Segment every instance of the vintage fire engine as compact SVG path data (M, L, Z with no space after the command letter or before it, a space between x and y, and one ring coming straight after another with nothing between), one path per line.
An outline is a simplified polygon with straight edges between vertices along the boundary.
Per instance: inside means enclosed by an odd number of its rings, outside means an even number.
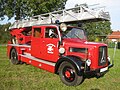
M7 50L7 54L13 64L20 64L25 63L30 64L34 66L48 71L59 75L63 83L70 86L75 86L81 84L83 80L83 76L89 72L93 74L93 72L96 76L100 76L106 72L109 68L111 64L109 62L107 50L107 45L102 43L89 42L87 41L85 31L78 27L71 26L68 24L73 23L91 21L93 21L110 20L109 13L104 11L103 9L91 9L87 7L81 5L81 6L75 8L62 10L44 14L34 16L26 20L20 20L15 22L10 28L11 39L8 43Z

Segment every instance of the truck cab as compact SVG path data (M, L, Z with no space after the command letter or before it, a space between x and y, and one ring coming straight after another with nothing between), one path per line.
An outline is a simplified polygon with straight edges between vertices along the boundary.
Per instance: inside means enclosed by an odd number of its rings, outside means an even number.
M70 86L75 86L81 84L84 78L83 78L85 74L91 72L95 74L96 76L100 76L105 73L108 69L109 62L108 60L107 45L102 43L88 42L87 39L86 35L84 30L78 27L68 26L65 24L63 23L59 25L58 24L42 25L31 26L32 31L31 38L29 44L13 44L10 42L9 41L8 48L8 55L10 59L13 64L20 64L20 62L24 62L25 63L30 64L37 67L48 71L54 73L58 74L63 83Z

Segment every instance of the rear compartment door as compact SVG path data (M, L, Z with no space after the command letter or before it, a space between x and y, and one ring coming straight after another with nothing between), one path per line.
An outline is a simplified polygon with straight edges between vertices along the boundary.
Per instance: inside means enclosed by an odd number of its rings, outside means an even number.
M31 48L31 55L37 58L41 58L42 56L41 50L42 46L42 35L43 37L42 32L42 27L38 26L33 26L32 29L32 35Z

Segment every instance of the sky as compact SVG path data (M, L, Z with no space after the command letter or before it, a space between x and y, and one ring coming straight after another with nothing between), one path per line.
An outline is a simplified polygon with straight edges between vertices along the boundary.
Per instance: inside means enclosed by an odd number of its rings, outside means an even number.
M119 30L120 32L120 0L69 0L66 2L66 6L64 7L69 8L71 8L75 6L76 4L80 5L79 4L87 3L85 4L91 5L95 4L99 4L99 6L105 6L106 8L104 9L110 13L111 21L110 19L111 25L111 27L113 31L118 31Z
M110 14L111 19L110 23L111 21L111 27L113 31L118 31L119 30L120 32L120 0L69 0L66 2L66 6L64 6L68 9L69 8L73 8L76 4L80 5L79 4L87 3L85 4L91 5L95 4L99 4L99 6L105 6L106 8L106 12L107 10ZM13 18L9 21L7 20L7 16L6 19L4 21L0 21L0 24L4 24L8 22L13 22L14 20L14 18Z

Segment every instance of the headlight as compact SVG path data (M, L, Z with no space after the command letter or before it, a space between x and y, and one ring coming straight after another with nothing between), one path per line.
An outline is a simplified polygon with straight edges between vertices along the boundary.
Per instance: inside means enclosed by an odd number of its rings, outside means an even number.
M110 57L108 56L107 58L110 63Z
M59 50L60 55L61 54L64 54L65 52L65 48L61 47Z
M86 60L87 67L88 66L92 65L91 64L91 60L90 59Z

